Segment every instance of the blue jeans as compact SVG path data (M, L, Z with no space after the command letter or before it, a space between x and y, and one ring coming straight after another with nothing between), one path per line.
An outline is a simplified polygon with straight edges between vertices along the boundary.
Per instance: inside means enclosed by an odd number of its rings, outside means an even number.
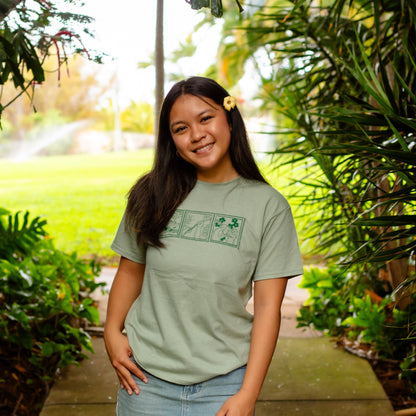
M148 379L148 384L144 383L134 375L133 376L140 390L139 396L133 393L131 396L123 389L119 388L117 406L117 416L214 416L219 410L226 400L238 392L240 388L245 374L246 365L225 375L219 376L201 383L190 385L180 385L167 382L153 376L144 371Z

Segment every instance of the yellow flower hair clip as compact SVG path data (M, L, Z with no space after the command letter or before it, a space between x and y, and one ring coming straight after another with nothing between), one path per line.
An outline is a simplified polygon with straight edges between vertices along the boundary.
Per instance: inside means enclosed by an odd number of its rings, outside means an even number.
M226 96L228 97L225 97L223 102L223 106L227 111L231 111L231 109L234 109L236 105L236 101L234 97L230 96Z

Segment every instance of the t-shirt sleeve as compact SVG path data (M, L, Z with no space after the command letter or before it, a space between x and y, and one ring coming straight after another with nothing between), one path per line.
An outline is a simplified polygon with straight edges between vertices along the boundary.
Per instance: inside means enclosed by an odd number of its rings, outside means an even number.
M144 246L140 246L137 244L136 237L134 232L128 229L125 222L125 213L124 213L114 239L111 245L111 247L117 254L137 263L146 264L146 251Z
M265 225L262 237L258 260L253 277L254 281L273 278L292 277L303 274L303 266L295 227L292 212L288 203L285 201L284 208L274 215L272 215Z

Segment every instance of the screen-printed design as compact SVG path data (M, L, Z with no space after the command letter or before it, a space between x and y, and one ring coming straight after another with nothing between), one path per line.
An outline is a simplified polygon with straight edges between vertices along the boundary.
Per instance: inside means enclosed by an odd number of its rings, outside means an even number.
M240 244L244 226L245 218L234 215L178 209L173 216L161 237L173 237L214 243L223 244L238 248Z

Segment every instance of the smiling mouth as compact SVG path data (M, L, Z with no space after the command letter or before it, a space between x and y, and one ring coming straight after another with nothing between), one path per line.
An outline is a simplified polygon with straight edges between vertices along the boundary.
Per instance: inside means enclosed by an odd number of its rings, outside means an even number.
M210 150L211 150L211 149L214 145L214 143L209 143L211 144L206 145L203 147L197 149L193 151L193 152L197 154L204 153Z

